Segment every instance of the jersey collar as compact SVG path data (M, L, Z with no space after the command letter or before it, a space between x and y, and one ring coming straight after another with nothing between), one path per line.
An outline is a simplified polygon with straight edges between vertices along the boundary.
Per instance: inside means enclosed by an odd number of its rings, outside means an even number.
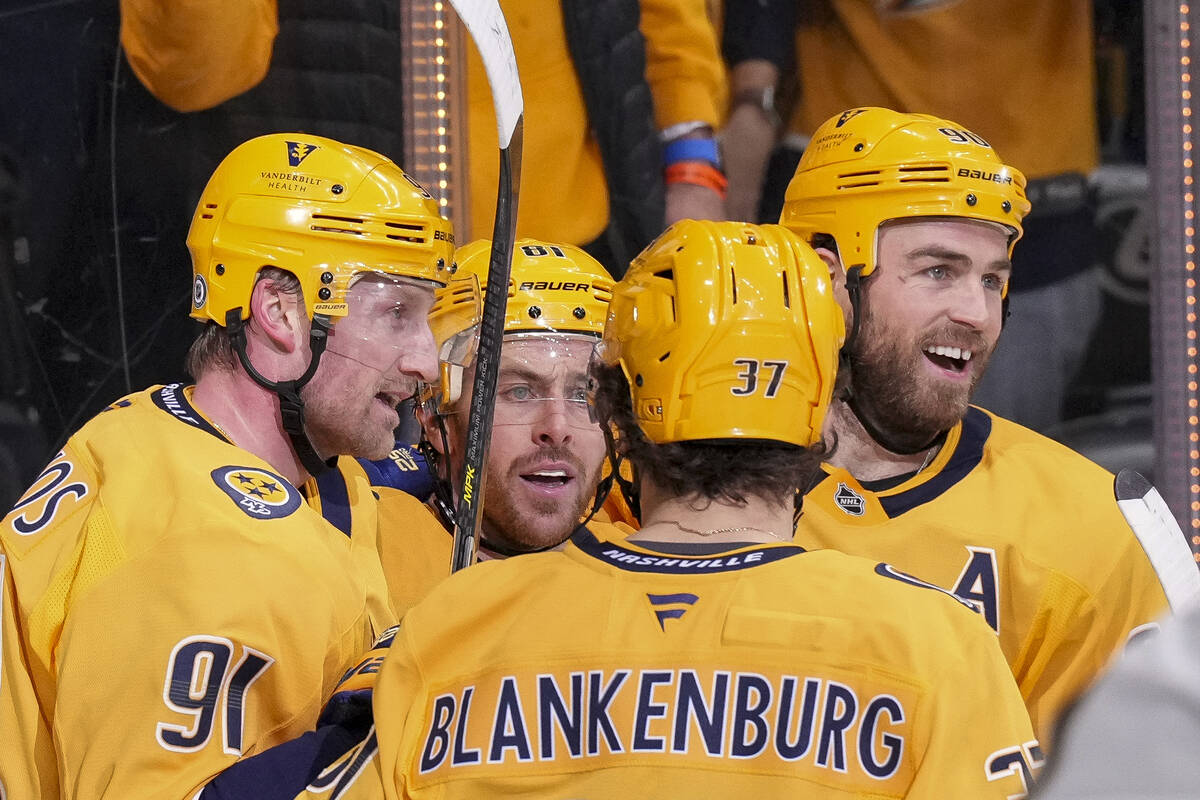
M703 556L680 556L653 551L629 542L600 541L585 527L581 527L570 539L567 552L599 561L610 567L629 572L681 575L697 575L730 572L767 564L804 553L804 547L787 543L759 545L731 549L727 551Z

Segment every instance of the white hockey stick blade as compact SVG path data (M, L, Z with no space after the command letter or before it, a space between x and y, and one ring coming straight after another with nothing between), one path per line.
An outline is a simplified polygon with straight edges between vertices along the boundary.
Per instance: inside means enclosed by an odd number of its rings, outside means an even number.
M523 97L511 37L497 0L450 0L451 4L468 30L480 54L491 90L497 120L500 149L507 149L523 111Z
M1114 481L1114 490L1118 506L1141 544L1162 585L1172 611L1176 614L1200 601L1200 572L1187 538L1160 494L1146 478L1134 470L1124 469L1119 472Z

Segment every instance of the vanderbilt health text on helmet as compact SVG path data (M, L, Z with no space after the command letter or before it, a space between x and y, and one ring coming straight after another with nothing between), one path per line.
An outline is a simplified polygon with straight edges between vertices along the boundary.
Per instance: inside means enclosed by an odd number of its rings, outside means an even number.
M1009 251L1022 234L1021 221L1031 208L1025 194L1026 179L1018 170L1005 164L985 139L954 122L922 114L905 114L882 108L852 108L826 121L814 134L787 189L781 223L810 242L815 234L828 234L835 238L843 265L848 270L858 266L864 278L875 269L878 228L889 220L919 217L960 217L1000 224L1010 230Z
M517 241L514 248L504 327L505 334L545 334L601 336L614 281L602 265L578 247L526 238ZM491 249L491 241L477 240L459 249L455 255L457 267L453 280L438 292L430 316L430 324L439 348L442 379L440 397L443 408L456 401L461 390L462 369L470 364L473 357L482 300L487 282Z
M345 293L356 275L371 272L444 284L449 276L454 240L450 222L440 216L435 200L402 170L379 153L312 135L289 133L261 136L239 146L224 159L208 182L194 216L187 240L194 267L192 317L225 325L229 310L240 308L243 321L249 314L249 301L259 269L270 265L292 273L299 279L308 315L322 314L333 319L346 315Z
M731 439L769 440L807 446L818 441L833 388L844 334L843 315L834 297L827 267L807 244L781 226L684 220L670 227L634 260L624 278L616 285L599 354L607 364L619 364L629 382L634 412L642 431L654 443Z

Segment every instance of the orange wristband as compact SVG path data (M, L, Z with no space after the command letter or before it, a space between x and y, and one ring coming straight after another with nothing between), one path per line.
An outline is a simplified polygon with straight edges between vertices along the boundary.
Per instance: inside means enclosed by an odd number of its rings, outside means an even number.
M670 165L664 170L665 184L686 183L705 187L714 191L724 200L726 196L728 183L724 174L719 170L707 162L693 161L681 161Z

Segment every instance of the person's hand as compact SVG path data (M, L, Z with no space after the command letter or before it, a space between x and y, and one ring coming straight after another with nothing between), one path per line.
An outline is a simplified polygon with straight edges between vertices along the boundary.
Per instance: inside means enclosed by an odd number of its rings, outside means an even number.
M751 105L735 106L720 134L725 174L728 180L728 194L725 202L728 218L735 221L757 222L758 209L767 166L777 135L774 123L758 108Z
M778 134L779 119L774 107L774 91L780 77L778 68L766 59L750 59L735 65L730 73L731 105L726 123L719 135L725 174L728 180L727 210L730 220L758 222L757 216L767 165Z
M707 187L688 183L672 183L666 185L665 194L666 205L665 221L668 226L682 219L697 219L720 220L727 219L725 211L725 202L716 191Z

